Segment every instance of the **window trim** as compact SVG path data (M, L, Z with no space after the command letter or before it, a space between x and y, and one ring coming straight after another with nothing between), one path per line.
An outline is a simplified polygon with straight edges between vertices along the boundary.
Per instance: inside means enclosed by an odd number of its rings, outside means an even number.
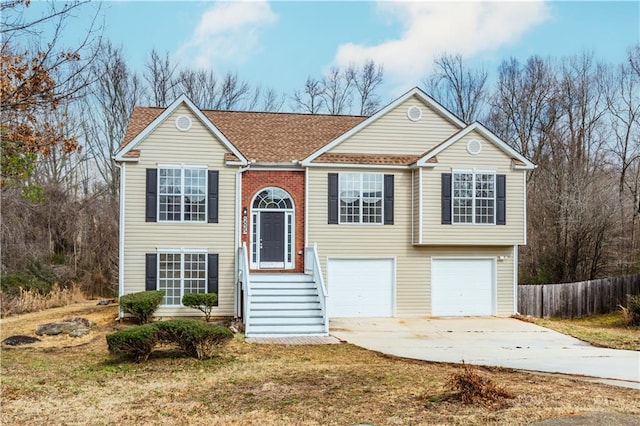
M156 251L157 255L156 274L156 290L160 290L160 272L161 254L180 254L180 304L168 304L164 303L164 297L160 307L182 307L184 306L181 301L184 294L185 277L184 276L185 269L184 264L185 263L184 256L186 254L205 254L204 265L204 277L205 293L207 293L208 285L208 255L209 253L207 249L197 248L158 248Z
M157 174L156 191L157 195L156 208L157 214L156 223L181 223L204 224L208 223L208 174L207 176L208 166L204 164L176 163L157 163ZM180 220L175 220L161 219L160 199L162 195L160 191L160 187L161 171L168 169L180 169L181 171L180 177L181 181L180 205L181 209L180 214ZM185 206L184 199L185 195L184 190L184 175L186 169L191 170L205 170L204 183L204 218L201 220L185 220Z
M385 212L384 208L385 200L385 174L377 172L338 172L338 224L341 225L370 226L378 226L385 225ZM360 221L356 222L348 222L342 221L341 206L341 201L340 197L342 176L347 174L352 175L360 175L360 200L362 200L362 189L363 181L362 177L365 175L378 175L381 179L381 195L380 199L381 207L380 222L362 222L363 212L362 214L363 207L361 202L359 217Z
M451 225L462 226L495 226L497 222L497 173L495 170L483 169L451 169ZM494 192L493 201L493 222L481 223L476 221L476 197L475 193L476 177L477 174L493 175ZM471 174L472 176L473 193L472 200L472 222L458 222L455 220L454 207L454 203L456 199L454 187L456 174ZM485 200L490 198L481 198Z

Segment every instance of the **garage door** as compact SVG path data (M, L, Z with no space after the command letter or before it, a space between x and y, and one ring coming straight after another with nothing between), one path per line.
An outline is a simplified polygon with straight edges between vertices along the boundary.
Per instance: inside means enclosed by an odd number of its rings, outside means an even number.
M432 259L432 315L437 316L459 316L494 315L494 296L495 292L494 265L494 259Z
M393 259L328 259L328 278L327 282L328 298L328 311L329 317L392 317L393 298L394 264Z

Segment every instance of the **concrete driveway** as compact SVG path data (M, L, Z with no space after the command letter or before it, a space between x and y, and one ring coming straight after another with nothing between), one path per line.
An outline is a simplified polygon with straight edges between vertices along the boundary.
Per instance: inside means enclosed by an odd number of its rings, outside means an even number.
M330 334L342 340L367 349L401 357L431 361L470 364L593 377L598 381L615 385L640 389L640 352L634 351L598 348L574 338L533 324L510 318L478 317L458 318L354 318L332 319L330 323Z

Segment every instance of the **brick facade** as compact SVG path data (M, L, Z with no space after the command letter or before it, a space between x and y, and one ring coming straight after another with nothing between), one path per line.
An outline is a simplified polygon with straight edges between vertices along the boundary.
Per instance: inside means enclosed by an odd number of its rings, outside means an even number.
M251 218L251 204L254 196L262 190L268 187L277 187L282 189L289 193L293 199L295 214L295 249L293 254L295 269L292 270L280 271L270 269L269 272L304 272L304 250L305 244L304 240L305 194L305 179L303 171L262 171L248 170L242 174L242 192L241 213L246 207L247 215L247 233L242 232L241 238L242 242L246 243L248 249L251 250L250 237L252 227Z

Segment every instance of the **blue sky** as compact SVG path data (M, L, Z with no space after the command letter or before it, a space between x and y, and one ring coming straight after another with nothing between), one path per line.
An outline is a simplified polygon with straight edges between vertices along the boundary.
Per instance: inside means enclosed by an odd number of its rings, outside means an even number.
M361 62L371 57L385 66L384 100L389 100L416 85L431 71L433 57L443 52L460 53L473 65L484 65L493 76L500 62L512 55L522 60L533 54L558 57L592 50L599 60L616 63L624 60L626 50L640 39L640 1L486 2L419 2L259 1L227 2L109 1L84 7L66 27L66 37L71 40L81 32L99 4L104 22L104 36L123 48L129 64L140 71L151 49L168 54L181 65L208 68L220 74L235 70L243 80L289 94L301 87L308 76L320 77L330 66ZM33 2L28 13L37 14L41 3Z

